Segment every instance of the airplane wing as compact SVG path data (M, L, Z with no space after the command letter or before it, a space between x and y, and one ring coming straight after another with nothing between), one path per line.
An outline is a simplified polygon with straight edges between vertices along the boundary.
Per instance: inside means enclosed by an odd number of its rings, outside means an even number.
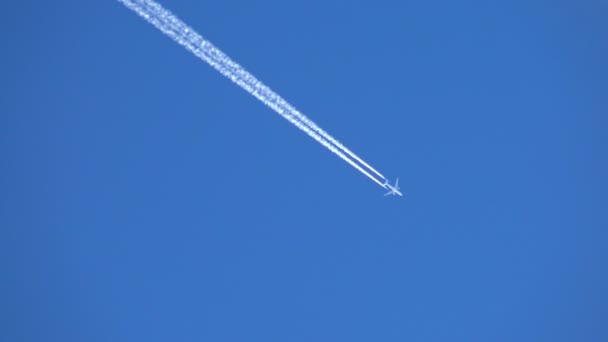
M383 195L386 196L393 194L393 191L391 190L389 191L388 192Z
M398 178L396 179L395 188L398 188L398 184L399 180Z

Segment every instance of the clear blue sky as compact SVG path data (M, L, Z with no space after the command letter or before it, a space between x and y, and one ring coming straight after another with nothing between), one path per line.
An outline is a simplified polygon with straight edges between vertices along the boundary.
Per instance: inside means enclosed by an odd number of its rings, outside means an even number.
M382 197L383 190L116 1L20 1L4 3L1 30L3 49L0 60L0 341L608 341L608 216L607 212L608 6L604 1L386 1L313 0L309 1L210 1L176 0L161 3L391 179L399 177L406 198Z

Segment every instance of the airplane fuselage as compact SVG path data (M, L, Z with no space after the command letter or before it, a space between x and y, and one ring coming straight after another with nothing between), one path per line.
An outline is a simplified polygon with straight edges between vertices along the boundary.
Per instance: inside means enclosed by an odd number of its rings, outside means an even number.
M404 195L398 190L391 186L389 186L388 189L390 190L390 194L402 196Z
M384 185L385 188L389 190L390 191L386 193L385 196L390 195L396 195L403 196L403 194L399 191L398 180L398 178L394 186L389 184L389 183L388 179Z

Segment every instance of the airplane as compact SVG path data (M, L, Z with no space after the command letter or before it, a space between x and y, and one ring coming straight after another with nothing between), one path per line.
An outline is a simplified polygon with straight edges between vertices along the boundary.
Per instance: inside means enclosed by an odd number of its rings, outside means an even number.
M383 196L393 195L397 195L402 196L404 195L399 191L398 181L398 177L395 184L396 185L390 185L388 179L384 185L385 189L386 188L390 190Z

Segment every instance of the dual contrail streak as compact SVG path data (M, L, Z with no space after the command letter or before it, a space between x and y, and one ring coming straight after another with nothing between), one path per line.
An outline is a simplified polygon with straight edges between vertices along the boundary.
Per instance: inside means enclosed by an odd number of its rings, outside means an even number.
M276 100L281 107L285 107L291 114L296 117L333 144L350 156L365 166L384 180L384 176L352 152L336 139L323 130L311 120L300 112L258 80L252 75L210 43L203 38L174 15L156 2L149 0L133 0L144 4L162 20L169 23L180 33L185 36L196 46L204 45L208 51L211 58L215 59L240 77L252 84L254 88L265 88L265 94Z
M383 183L350 158L354 159L384 180L385 177L326 132L269 88L192 29L170 12L157 3L151 0L118 0L168 36L214 68L300 129L379 185L384 187Z

